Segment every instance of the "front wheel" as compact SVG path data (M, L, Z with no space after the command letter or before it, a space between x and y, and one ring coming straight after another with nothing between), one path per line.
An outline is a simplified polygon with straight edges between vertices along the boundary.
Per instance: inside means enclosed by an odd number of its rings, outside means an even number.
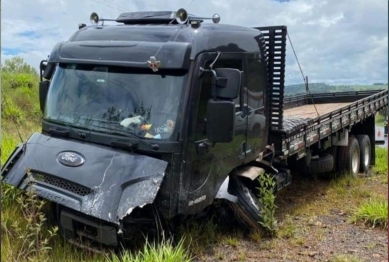
M243 181L237 177L231 177L229 189L230 193L234 195L238 198L238 203L229 202L230 206L241 224L250 230L255 230L259 231L262 228L259 222L262 221L262 206L257 197L251 189L243 183Z

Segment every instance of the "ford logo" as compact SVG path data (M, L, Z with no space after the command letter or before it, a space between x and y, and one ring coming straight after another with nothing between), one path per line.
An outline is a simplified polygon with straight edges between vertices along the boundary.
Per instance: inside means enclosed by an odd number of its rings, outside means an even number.
M66 166L75 167L77 167L83 165L85 161L85 158L81 155L75 152L63 152L59 154L57 158L60 163Z

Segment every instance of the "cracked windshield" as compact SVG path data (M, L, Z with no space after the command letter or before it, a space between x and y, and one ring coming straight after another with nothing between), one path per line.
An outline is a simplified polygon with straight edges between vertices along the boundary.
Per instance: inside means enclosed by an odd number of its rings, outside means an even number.
M184 80L185 74L175 73L164 75L145 69L132 69L121 67L86 65L58 65L48 93L46 109L44 116L46 120L95 131L111 133L117 133L125 135L128 131L143 138L167 139L171 137L175 127Z

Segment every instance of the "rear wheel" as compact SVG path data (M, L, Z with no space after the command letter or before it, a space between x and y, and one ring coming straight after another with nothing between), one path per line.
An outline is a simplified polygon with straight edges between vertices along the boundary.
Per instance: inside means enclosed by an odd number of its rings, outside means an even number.
M262 206L257 197L254 193L242 180L237 177L231 177L229 190L231 194L235 195L238 199L238 203L229 202L230 206L238 218L239 222L250 230L261 230L261 226L258 222L262 220Z
M355 138L357 138L360 149L360 171L366 173L368 172L370 166L371 158L371 145L369 136L365 135L359 135Z
M356 138L354 137L350 137L348 142L348 146L343 146L339 147L338 156L338 170L340 174L346 174L348 173L355 177L358 176L359 171L360 167L360 151L359 144Z

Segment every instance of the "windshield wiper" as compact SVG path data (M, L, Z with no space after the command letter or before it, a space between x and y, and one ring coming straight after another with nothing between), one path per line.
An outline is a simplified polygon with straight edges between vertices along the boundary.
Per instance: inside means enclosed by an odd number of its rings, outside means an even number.
M69 133L69 129L60 128L52 127L47 131L51 134L55 136L64 137L68 137L70 132Z
M130 141L124 141L119 139L111 142L111 145L117 145L118 147L122 147L126 148L131 149L137 148L139 142L140 142L150 147L154 150L158 150L159 149L159 145L155 143L150 143L146 141L140 136L136 135L135 133L123 131L123 130L112 127L99 127L103 129L107 129L106 133L119 135L127 137L133 136L137 138L137 143L133 143Z
M111 126L106 127L98 125L92 124L90 125L96 127L100 130L95 130L96 132L100 131L108 134L119 135L124 137L128 137L132 136L136 138L136 142L130 141L131 140L116 139L110 142L111 146L125 149L129 149L133 150L137 148L139 143L140 142L154 150L159 150L159 145L155 143L150 143L146 141L140 136L132 132L127 132L121 129L116 128ZM77 131L72 127L66 123L61 121L52 121L58 124L63 124L68 128L62 128L52 127L47 131L52 135L64 137L69 137L70 131L74 132L83 138L86 136L85 132ZM105 121L106 123L113 124L118 122ZM104 120L100 122L105 122ZM87 131L90 132L90 130Z
M138 147L138 143L134 143L130 141L120 140L112 140L110 144L115 147L121 148L134 150L135 149Z
M82 131L78 131L76 130L71 126L65 122L64 121L50 120L50 122L63 125L67 127L68 128L60 127L62 128L54 127L50 127L50 129L48 131L51 135L63 137L69 137L71 131L78 135L82 138L85 139L87 136L86 132ZM78 126L77 128L79 128Z

